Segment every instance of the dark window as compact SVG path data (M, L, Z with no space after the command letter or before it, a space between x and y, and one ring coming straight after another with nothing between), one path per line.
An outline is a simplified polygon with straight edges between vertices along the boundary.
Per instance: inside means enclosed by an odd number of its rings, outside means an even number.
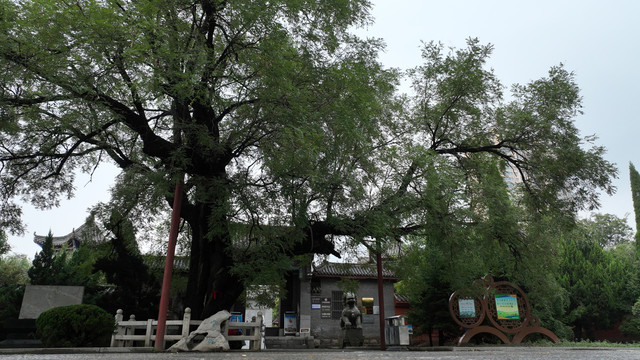
M342 311L344 306L343 305L342 300L343 292L341 291L332 291L332 319L340 319L341 317Z
M311 294L314 295L320 295L321 293L321 281L319 280L311 280Z

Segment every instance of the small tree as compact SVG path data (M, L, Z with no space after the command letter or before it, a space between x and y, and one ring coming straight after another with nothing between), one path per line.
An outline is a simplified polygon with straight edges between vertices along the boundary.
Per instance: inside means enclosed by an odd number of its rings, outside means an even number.
M559 275L559 283L568 291L570 303L564 321L574 327L574 333L577 338L587 337L592 340L594 330L609 328L615 321L620 320L627 311L632 302L624 299L624 291L627 284L627 270L630 264L623 258L614 256L614 253L603 248L599 239L590 237L589 232L585 230L585 225L581 224L573 233L568 235L564 243L562 255L562 263Z
M25 286L29 279L27 274L30 264L25 255L11 255L0 258L0 321L6 319L17 319L19 314Z
M29 263L25 255L8 255L10 256L5 256L0 259L0 286L18 284L24 285L29 279L27 271L30 267Z
M31 284L36 285L57 285L90 286L94 285L97 281L92 275L90 269L87 265L92 263L94 254L82 248L73 252L71 256L65 251L57 252L53 248L53 236L50 231L42 246L42 250L35 255L32 265L28 272Z
M28 275L30 279L30 283L34 285L65 285L65 281L68 276L66 265L67 258L65 253L56 256L53 246L53 234L49 232L42 246L42 250L36 254L32 263L32 267L28 270Z

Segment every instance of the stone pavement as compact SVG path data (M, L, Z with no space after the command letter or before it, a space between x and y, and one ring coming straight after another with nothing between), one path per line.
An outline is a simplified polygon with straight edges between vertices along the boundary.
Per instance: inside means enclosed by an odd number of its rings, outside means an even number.
M129 352L113 352L112 348L90 349L3 349L0 353L0 360L18 359L23 360L82 360L86 359L117 360L202 360L206 359L219 360L405 360L434 360L438 359L447 360L460 359L483 360L487 359L496 360L585 360L636 360L640 359L640 347L634 348L596 348L544 347L515 347L502 346L498 347L466 347L442 348L437 351L384 351L364 349L347 349L343 350L325 349L301 350L264 350L259 352L237 351L210 353L177 353ZM56 353L33 353L35 352L58 352ZM120 351L127 350L120 347Z

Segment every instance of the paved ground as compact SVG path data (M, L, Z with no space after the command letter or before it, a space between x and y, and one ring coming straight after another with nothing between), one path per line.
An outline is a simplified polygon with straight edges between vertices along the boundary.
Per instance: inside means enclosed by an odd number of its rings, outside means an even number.
M176 354L166 353L121 353L97 352L45 354L13 353L7 350L0 352L0 360L18 359L25 360L80 360L87 359L120 360L202 360L208 359L233 360L402 360L406 359L425 360L481 359L512 360L528 359L526 360L581 360L585 359L600 360L640 360L640 348L574 348L526 347L483 347L481 348L449 348L444 351L389 351L367 350L301 350L281 351L271 350L256 352L191 353L180 353Z

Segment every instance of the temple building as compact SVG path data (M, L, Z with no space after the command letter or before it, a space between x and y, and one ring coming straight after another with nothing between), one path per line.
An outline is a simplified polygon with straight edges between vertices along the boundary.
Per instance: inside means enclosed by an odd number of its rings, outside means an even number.
M53 236L53 245L54 251L58 252L64 250L68 252L72 252L79 248L81 244L89 242L100 242L102 239L101 235L98 229L92 227L85 223L79 227L72 230L72 232L63 236ZM48 235L38 235L34 232L34 243L38 244L42 248Z
M384 311L380 309L381 302L379 297L377 272L375 263L360 264L334 263L329 262L313 267L290 272L287 293L294 295L280 300L281 327L284 335L294 335L294 337L309 337L311 347L333 347L338 346L341 314L344 307L343 300L343 285L346 279L357 288L350 290L356 295L357 305L362 314L362 324L365 346L379 345L380 325L380 316L390 317L396 314L393 284L398 280L392 271L384 268L382 276L383 280Z

